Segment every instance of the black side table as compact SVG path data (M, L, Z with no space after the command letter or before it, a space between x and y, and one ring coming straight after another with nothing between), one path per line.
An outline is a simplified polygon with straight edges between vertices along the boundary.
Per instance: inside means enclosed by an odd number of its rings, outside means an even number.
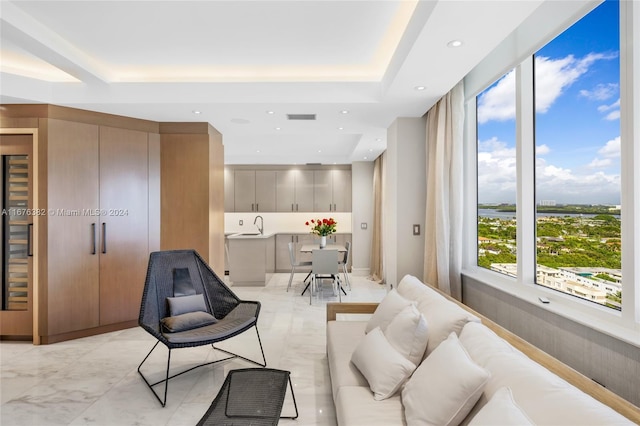
M297 419L298 412L289 371L264 368L248 368L244 369L231 370L227 376L222 387L209 408L197 425L203 426L276 426L280 418ZM287 383L290 389L296 413L294 417L280 417L287 389Z

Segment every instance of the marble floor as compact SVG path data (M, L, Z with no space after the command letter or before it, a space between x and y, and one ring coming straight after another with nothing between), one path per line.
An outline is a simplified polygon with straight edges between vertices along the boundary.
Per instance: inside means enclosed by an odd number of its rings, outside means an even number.
M198 369L171 380L166 408L162 408L137 373L137 366L156 341L139 327L115 332L49 345L37 346L24 342L0 342L0 422L1 426L18 425L38 426L43 425L194 425L202 416L217 393L230 369L252 367L242 360L227 361ZM290 370L299 412L298 420L281 420L280 425L336 425L325 348L325 304L338 298L330 291L325 291L309 305L309 297L301 297L303 274L296 274L292 291L285 292L289 274L275 274L265 287L232 287L241 299L262 301L262 308L258 325L268 367ZM172 352L172 371L225 356L208 346L196 348L180 349ZM352 277L352 289L342 301L380 301L386 293L385 287L361 277ZM261 359L255 333L250 331L218 346L245 355L253 359ZM166 362L166 347L157 349L145 366L145 371L160 378ZM282 415L292 414L293 408L288 394Z

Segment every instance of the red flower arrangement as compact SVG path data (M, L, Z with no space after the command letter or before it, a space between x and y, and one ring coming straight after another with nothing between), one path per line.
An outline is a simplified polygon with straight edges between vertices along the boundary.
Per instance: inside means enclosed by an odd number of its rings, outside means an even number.
M337 222L332 218L325 218L323 219L311 220L304 223L308 226L311 226L311 233L320 236L327 236L332 234L336 232L336 228Z

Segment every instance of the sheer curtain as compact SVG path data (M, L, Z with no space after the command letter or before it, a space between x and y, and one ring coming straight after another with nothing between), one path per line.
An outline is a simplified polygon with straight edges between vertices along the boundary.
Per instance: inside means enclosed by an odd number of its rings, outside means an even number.
M462 151L463 137L464 107L463 82L461 81L433 107L427 113L426 151L427 155L427 196L426 205L424 281L461 300L462 217L463 193L463 155Z
M384 178L384 162L385 154L383 153L374 161L373 190L373 195L374 205L372 231L372 246L370 262L371 279L380 283L384 282L383 253L382 247L383 213L382 215L384 202L383 198Z

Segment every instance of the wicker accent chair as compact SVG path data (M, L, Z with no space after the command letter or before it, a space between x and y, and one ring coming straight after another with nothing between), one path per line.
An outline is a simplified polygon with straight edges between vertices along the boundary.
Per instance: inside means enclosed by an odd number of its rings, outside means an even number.
M239 299L212 270L195 250L175 250L169 251L152 252L150 256L138 323L144 329L158 340L138 367L138 372L164 408L166 403L169 380L196 368L235 358L240 358L262 367L267 365L257 326L261 304L257 301L244 301ZM178 292L175 277L176 270L182 271L184 276L187 270L192 294L203 296L207 313L197 312L201 315L212 315L215 323L181 331L166 332L166 321L170 314L168 297L174 300ZM171 353L173 349L210 345L216 350L226 353L229 357L198 365L176 374L169 375ZM255 327L262 356L262 363L244 357L216 347L213 344L228 339ZM165 378L151 384L140 369L160 342L168 348L167 366ZM164 383L164 399L155 391L154 386ZM180 292L185 287L182 282Z

